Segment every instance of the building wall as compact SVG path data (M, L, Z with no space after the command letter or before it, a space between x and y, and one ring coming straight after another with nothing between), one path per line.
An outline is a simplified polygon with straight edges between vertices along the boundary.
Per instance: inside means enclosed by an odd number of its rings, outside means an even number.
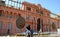
M10 34L16 34L16 33L25 32L26 31L26 27L27 25L31 25L31 28L34 29L37 32L37 24L38 22L37 21L38 19L41 19L42 20L41 23L43 24L41 26L43 27L41 28L43 32L51 32L51 31L56 31L57 28L58 28L58 25L57 24L58 24L58 20L50 17L50 11L44 8L41 7L41 5L35 5L35 4L32 4L27 2L23 2L23 5L24 5L24 10L19 10L19 9L16 9L11 7L6 7L6 6L0 6L0 10L2 10L4 15L3 16L0 16L0 22L2 22L2 28L0 29L0 34L7 34L8 28L10 29ZM25 19L25 25L24 28L21 29L17 28L17 26L16 26L16 21L19 15L21 15ZM52 22L56 22L55 24L56 24L56 29L55 30L52 29L52 24L51 24ZM27 7L31 8L31 10L30 9L27 9ZM9 16L11 15L12 17ZM60 22L60 19L59 22ZM27 17L29 17L27 18ZM1 12L1 11L0 11ZM9 26L8 26L9 25Z

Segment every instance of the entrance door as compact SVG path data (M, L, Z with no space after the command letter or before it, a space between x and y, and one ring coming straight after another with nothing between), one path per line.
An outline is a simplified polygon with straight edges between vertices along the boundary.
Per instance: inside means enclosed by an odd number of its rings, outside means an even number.
M41 31L39 30L42 29L42 21L39 17L39 19L37 19L37 31Z

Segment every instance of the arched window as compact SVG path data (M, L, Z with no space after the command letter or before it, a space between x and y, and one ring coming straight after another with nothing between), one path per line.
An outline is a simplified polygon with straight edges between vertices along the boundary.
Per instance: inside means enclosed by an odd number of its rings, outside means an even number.
M21 15L21 14L19 14L15 16L17 17L15 18L19 18Z
M26 7L26 10L31 11L31 8L30 7Z
M7 29L11 29L12 28L12 24L13 23L9 22L8 23Z
M4 15L4 11L2 10L0 10L0 16L3 16Z
M18 13L14 13L14 17L16 18L17 14Z
M0 29L2 29L2 22L0 20Z
M10 12L9 18L10 18L14 17L12 16L12 12Z
M30 18L30 16L27 15L26 18L28 21Z
M7 18L9 14L9 12L7 11L5 11L6 15Z
M42 13L43 15L43 11L39 11L41 15Z

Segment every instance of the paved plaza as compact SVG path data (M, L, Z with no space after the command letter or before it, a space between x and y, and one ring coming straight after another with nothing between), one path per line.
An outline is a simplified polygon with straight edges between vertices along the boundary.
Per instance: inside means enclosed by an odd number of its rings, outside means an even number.
M32 37L60 37L59 35L55 34L51 34L47 35L35 35ZM1 37L27 37L24 35L19 35L21 36L14 35L10 35L12 36L8 35L6 36L0 36Z

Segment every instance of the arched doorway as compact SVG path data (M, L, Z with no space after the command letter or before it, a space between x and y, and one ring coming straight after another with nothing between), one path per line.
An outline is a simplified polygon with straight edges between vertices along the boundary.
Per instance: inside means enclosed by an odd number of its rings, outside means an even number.
M37 31L39 32L40 29L42 29L42 25L43 23L42 19L38 18L37 21Z

